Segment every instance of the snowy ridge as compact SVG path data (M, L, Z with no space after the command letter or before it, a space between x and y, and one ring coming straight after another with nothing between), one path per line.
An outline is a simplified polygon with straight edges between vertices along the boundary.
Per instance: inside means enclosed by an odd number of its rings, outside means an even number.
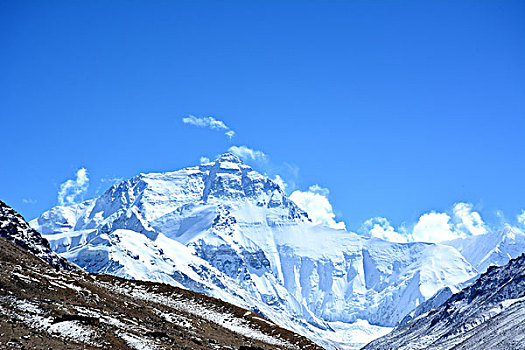
M502 266L508 263L512 259L519 257L525 250L525 234L521 231L508 227L502 230L444 242L442 244L451 246L457 249L476 269L479 273L483 273L491 266ZM446 287L439 291L431 298L421 304L404 317L398 325L403 325L410 320L431 309L437 308L441 305L454 294L473 283L479 275L458 285L450 287Z
M449 245L455 248L481 273L486 271L489 266L502 266L508 263L509 260L516 258L525 252L525 233L508 227L502 230L445 242L443 244Z
M350 232L313 225L305 212L296 206L276 183L253 170L233 154L224 154L214 161L174 172L142 174L112 187L98 198L71 207L55 207L31 222L32 226L43 233L55 251L88 271L108 273L129 278L164 282L202 292L261 313L276 323L305 335L328 347L357 347L395 326L408 312L445 287L453 287L475 276L478 272L451 246L422 243L400 244L361 236Z
M525 253L502 267L490 267L475 283L449 298L439 307L425 312L389 334L370 343L364 349L472 349L476 348L491 349L525 349Z

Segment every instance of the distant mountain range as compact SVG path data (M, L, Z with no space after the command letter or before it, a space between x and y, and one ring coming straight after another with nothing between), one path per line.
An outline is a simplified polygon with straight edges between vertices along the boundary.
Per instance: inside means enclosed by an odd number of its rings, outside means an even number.
M438 307L428 310L409 322L397 328L389 334L374 341L364 348L368 350L407 349L506 349L518 350L525 349L525 253L502 267L492 267L471 285L449 298Z
M290 200L277 183L255 171L233 154L227 153L208 163L172 172L142 174L113 186L99 197L76 205L54 207L31 222L31 226L45 236L55 252L89 272L105 273L132 279L162 282L207 294L259 313L283 327L304 335L327 348L353 348L361 346L387 332L415 308L446 287L452 293L458 292L463 283L474 278L491 264L503 264L525 250L524 233L508 230L441 244L421 243L394 243L313 224L306 213Z
M0 308L2 312L0 319L0 349L177 349L227 349L232 350L309 349L313 350L321 348L308 339L281 328L259 315L208 296L160 283L127 280L113 276L86 273L49 250L47 241L35 231L28 228L28 224L11 208L0 201Z

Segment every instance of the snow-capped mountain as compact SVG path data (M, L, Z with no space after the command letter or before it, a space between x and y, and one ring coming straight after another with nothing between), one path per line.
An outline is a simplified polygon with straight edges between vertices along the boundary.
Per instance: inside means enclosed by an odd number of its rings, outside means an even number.
M508 227L498 231L485 233L481 235L477 235L445 242L442 243L456 248L480 273L485 272L490 265L502 266L508 263L509 260L516 258L525 252L525 233L519 230Z
M44 261L56 268L60 268L65 269L72 270L78 269L65 259L61 257L51 250L48 241L37 232L29 226L22 216L2 201L0 201L0 237L3 237L26 249Z
M507 227L501 230L489 232L481 235L476 235L449 241L442 242L441 244L448 245L456 248L465 258L479 273L483 273L491 266L502 266L508 263L512 259L516 258L525 252L525 233L515 228ZM434 296L415 308L400 321L399 325L404 325L410 320L434 308L437 308L453 295L472 284L478 276L477 276L458 285L454 288L446 287L437 292Z
M389 334L370 343L364 349L496 349L525 349L525 253L502 267L491 267L473 284L451 297L439 307L425 312Z
M393 243L312 224L306 213L289 200L278 184L255 171L234 155L228 153L211 162L173 172L142 174L112 187L98 198L68 207L55 207L31 222L33 227L44 234L55 251L88 271L108 273L124 277L164 282L213 295L234 304L258 311L277 323L312 338L328 347L343 343L350 347L365 343L390 329L412 309L435 294L441 288L454 286L475 276L477 272L454 247L424 243Z

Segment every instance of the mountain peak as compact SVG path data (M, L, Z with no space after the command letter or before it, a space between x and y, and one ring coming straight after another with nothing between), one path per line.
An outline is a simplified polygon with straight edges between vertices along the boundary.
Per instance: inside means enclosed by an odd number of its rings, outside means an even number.
M218 156L216 160L213 162L220 162L218 163L225 162L229 162L242 164L244 162L238 156L230 152L226 152Z

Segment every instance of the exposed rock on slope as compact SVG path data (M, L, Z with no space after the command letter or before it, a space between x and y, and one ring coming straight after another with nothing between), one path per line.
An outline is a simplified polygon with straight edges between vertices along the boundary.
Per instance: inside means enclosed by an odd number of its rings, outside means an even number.
M29 225L22 217L22 216L2 201L0 201L0 237L3 237L26 249L44 261L56 268L68 269L69 270L76 269L76 267L69 262L52 251L49 245L49 242L33 229Z
M364 349L510 349L525 349L525 253L518 258L510 261L505 267L491 267L473 284L450 298L438 308L424 313L418 317L402 326L397 328L389 334L370 343Z
M2 314L0 321L0 348L21 349L217 349L321 349L306 338L283 329L254 313L201 294L158 283L133 281L107 275L89 274L79 270L55 269L22 247L33 247L33 242L40 242L35 231L29 236L19 236L16 244L5 238L19 224L17 232L26 230L23 220L15 212L17 219L9 226L9 233L4 230L5 224L0 230L0 307Z

